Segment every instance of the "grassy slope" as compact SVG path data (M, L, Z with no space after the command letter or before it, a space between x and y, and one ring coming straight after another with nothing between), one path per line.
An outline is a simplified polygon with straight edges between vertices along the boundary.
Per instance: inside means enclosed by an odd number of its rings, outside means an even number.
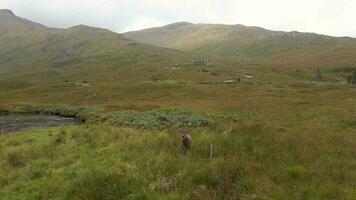
M197 129L193 131L193 148L186 156L179 150L179 134L172 132L143 131L105 126L86 126L24 132L10 136L0 136L0 195L5 199L152 199L236 199L240 198L245 199L354 199L356 195L355 184L356 154L355 150L356 140L354 133L355 122L343 122L336 115L345 117L353 114L339 109L311 109L298 116L282 120L274 113L252 114L247 117L241 116L241 121L237 124L227 124L219 126L213 130ZM213 144L213 159L209 160L209 144Z
M192 50L206 54L244 60L251 63L264 61L270 64L283 64L284 66L290 64L304 66L312 66L315 64L332 66L339 65L355 65L356 43L356 39L348 38L339 38L320 35L310 33L288 32L281 32L271 31L256 27L250 27L239 25L189 24L191 23L177 23L166 26L139 31L126 33L124 35L129 38L142 42L155 45L185 50ZM329 55L333 55L332 60Z

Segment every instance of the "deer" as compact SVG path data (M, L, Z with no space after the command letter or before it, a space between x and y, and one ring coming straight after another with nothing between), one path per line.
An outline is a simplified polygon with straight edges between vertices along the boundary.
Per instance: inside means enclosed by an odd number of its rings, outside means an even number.
M192 143L192 137L191 135L186 132L188 131L182 131L181 134L182 150L183 148L184 153L186 153L190 150Z

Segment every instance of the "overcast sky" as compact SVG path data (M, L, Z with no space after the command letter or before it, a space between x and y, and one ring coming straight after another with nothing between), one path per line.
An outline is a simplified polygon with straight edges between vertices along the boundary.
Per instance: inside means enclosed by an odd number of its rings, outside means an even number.
M176 22L185 21L196 23L211 23L240 24L258 26L274 30L313 32L337 36L351 36L356 37L356 0L0 0L0 8L7 8L13 10L16 15L53 27L66 28L74 25L83 24L93 26L106 28L118 32L122 32L147 28Z

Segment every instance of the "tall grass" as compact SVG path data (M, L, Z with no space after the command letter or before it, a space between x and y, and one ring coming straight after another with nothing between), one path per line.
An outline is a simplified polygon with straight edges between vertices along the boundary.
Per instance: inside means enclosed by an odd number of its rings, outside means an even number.
M282 130L274 123L246 119L239 122L217 126L213 129L200 128L192 130L193 142L192 149L185 155L180 147L180 132L119 128L108 125L91 126L87 125L22 133L10 136L2 136L0 142L1 147L0 158L0 196L6 199L34 198L39 199L354 199L356 194L354 181L356 177L355 149L356 139L354 134L348 131L334 132L333 130L321 132L319 128L311 129L296 134L294 128ZM213 145L213 156L210 160L210 145Z

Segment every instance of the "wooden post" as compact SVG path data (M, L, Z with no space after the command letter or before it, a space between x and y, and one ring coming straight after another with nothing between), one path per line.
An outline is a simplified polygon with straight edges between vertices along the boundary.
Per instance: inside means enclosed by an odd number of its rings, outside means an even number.
M211 143L210 148L210 161L213 157L213 145Z

